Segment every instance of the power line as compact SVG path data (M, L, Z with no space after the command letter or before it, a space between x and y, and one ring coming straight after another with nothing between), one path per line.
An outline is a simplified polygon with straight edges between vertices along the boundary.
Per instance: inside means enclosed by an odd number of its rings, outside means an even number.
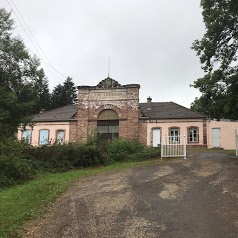
M47 57L42 49L31 31L28 26L22 15L18 9L16 5L13 0L11 0L17 12L20 16L22 20L26 27L26 28L24 26L16 13L13 8L9 1L10 0L7 0L8 3L22 27L26 34L30 40L32 44L36 50L38 52L44 56L44 57L40 58L46 65L53 76L59 83L62 81L57 74L55 74L52 70L52 69L56 71L58 73L65 78L67 77L64 75L59 71L52 66L49 61ZM31 51L33 54L35 53ZM30 35L28 34L29 31ZM27 28L27 30L25 29ZM28 32L26 31L28 30ZM35 43L36 41L36 45ZM57 79L56 77L57 75ZM44 59L45 58L45 61Z

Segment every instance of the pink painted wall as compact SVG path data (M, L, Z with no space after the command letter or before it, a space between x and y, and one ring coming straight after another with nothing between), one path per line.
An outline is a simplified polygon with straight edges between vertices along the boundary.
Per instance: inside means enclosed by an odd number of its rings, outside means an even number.
M38 122L40 123L35 123L31 135L31 144L34 146L38 146L39 144L39 131L43 129L48 129L49 131L49 142L50 140L52 145L55 142L56 138L56 134L57 130L64 130L65 132L65 142L68 142L69 140L69 123L67 122L47 122L49 123L43 122ZM20 141L22 138L22 132L19 128L17 135L17 137ZM31 127L28 126L25 128L31 130Z
M147 123L147 145L150 146L151 144L151 137L152 129L155 128L161 128L161 136L168 136L169 134L169 128L172 127L179 127L180 129L180 134L181 136L185 134L184 133L186 134L186 140L188 145L203 145L203 121L201 120L195 119L197 120L188 119L190 120L183 119L185 120L180 119L182 120L152 120ZM188 135L188 128L191 127L198 127L199 129L199 142L197 143L188 143L187 137Z
M212 127L213 128L220 128L220 147L224 149L230 149L234 150L235 148L235 130L237 130L238 132L238 122L222 121L218 121L212 120L207 122L208 124L208 148L213 148Z

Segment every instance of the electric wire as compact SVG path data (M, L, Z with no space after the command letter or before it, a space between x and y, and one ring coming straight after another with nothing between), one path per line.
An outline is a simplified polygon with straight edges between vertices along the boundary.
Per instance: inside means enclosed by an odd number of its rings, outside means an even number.
M17 19L18 20L27 36L30 40L32 44L36 50L40 54L45 57L39 57L46 65L49 70L58 83L62 83L62 81L57 74L55 74L52 70L52 69L66 79L67 77L54 67L51 65L47 57L37 41L27 24L22 15L18 9L16 5L13 0L11 0L16 10L15 12L9 0L7 0L8 3L11 9L15 15ZM22 20L22 21L19 19L18 15L18 13ZM25 29L24 25L22 23L22 22L24 23L26 27ZM33 54L35 54L34 52L30 50ZM17 10L17 14L16 12ZM28 32L26 31L28 30ZM27 30L26 29L27 27Z

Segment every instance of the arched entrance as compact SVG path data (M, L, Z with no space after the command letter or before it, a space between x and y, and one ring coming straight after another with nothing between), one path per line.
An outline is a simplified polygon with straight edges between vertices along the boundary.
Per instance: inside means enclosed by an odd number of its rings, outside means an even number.
M119 121L117 112L111 109L106 109L99 113L97 121L97 132L100 139L107 140L111 140L119 137Z

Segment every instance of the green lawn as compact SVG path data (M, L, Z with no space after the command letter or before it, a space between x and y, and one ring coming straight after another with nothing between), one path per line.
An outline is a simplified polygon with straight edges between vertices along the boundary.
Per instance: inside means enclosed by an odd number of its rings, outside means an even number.
M161 163L162 162L158 159L154 160L139 162L134 162L116 163L105 167L84 169L80 170L75 170L63 173L45 174L40 176L33 180L21 185L19 185L6 189L0 191L0 237L5 238L9 237L14 238L21 237L18 233L22 226L27 220L35 218L47 212L47 206L57 199L76 179L87 176L96 175L96 174L116 170L131 168L135 166L142 166Z

